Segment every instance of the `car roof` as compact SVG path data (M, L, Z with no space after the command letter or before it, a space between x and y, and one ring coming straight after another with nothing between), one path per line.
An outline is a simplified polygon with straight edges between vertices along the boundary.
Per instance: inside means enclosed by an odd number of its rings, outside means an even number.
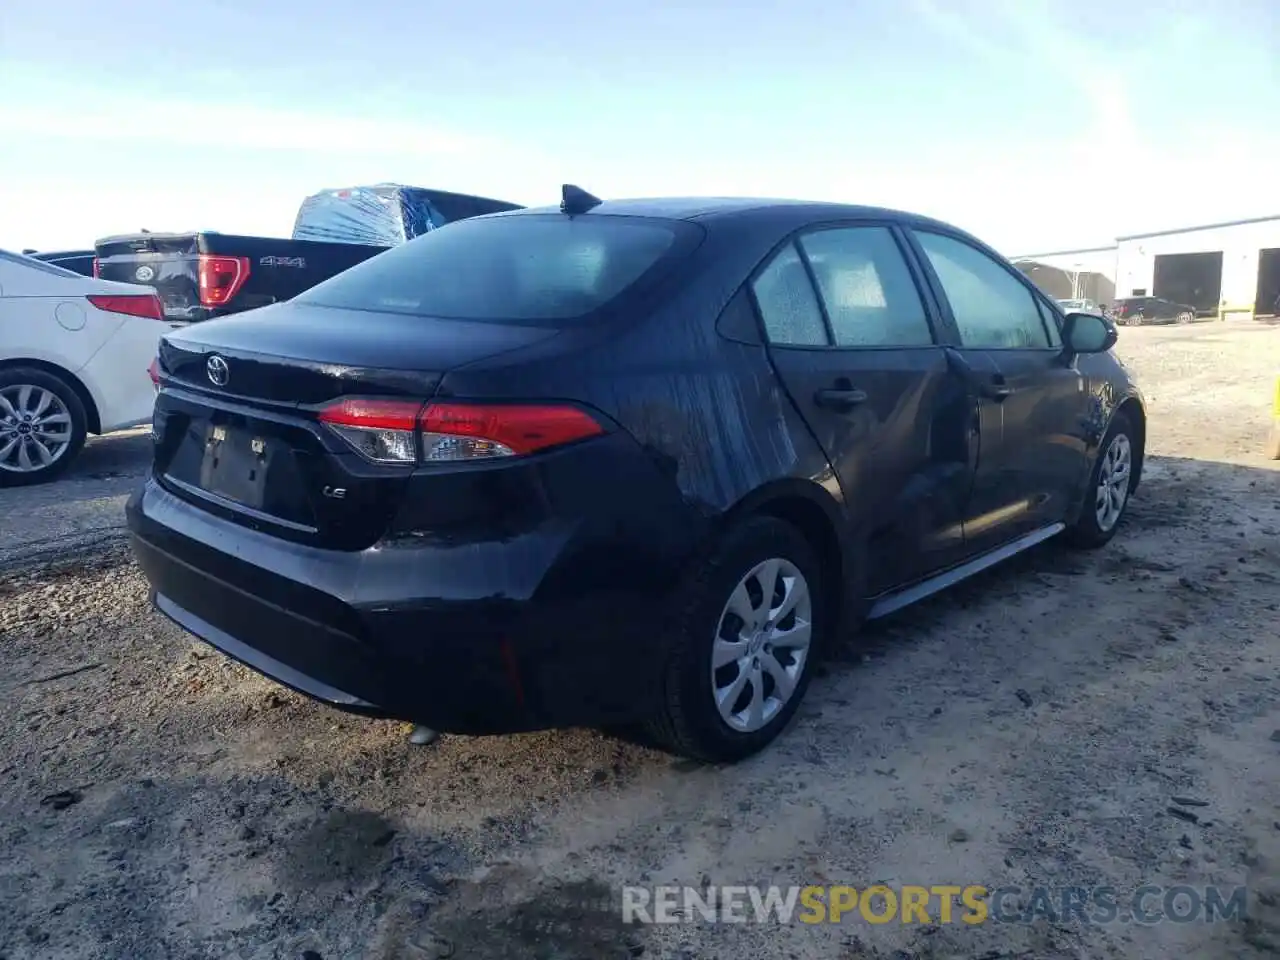
M773 220L781 222L797 222L846 219L889 219L941 227L955 232L955 227L924 216L890 208L792 199L749 197L668 197L607 200L591 208L585 215L647 217L696 221L748 220L761 224ZM499 213L491 216L514 216L560 212L559 206L544 206Z

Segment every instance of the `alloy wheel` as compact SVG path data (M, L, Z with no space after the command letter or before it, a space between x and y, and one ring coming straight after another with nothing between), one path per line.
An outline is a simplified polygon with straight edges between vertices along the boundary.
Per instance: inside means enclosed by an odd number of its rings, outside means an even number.
M53 391L31 384L16 384L0 388L0 469L12 473L30 474L49 468L64 456L71 445L73 434L72 418L64 402Z
M712 647L711 688L720 717L735 733L753 733L768 724L791 699L807 667L811 642L813 600L807 581L797 566L784 558L772 558L759 563L737 583L719 618Z
M1112 439L1102 456L1095 495L1095 515L1099 529L1105 532L1110 531L1118 521L1128 497L1132 462L1132 450L1129 438L1124 433L1118 433Z

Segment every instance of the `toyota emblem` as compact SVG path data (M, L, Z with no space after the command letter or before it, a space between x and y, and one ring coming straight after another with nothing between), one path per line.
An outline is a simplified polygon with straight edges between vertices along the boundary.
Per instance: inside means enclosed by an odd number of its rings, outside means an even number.
M135 272L135 279L142 283L146 283L152 280L155 276L155 270L150 266L144 265L137 268Z
M229 367L225 359L217 355L213 355L208 359L206 367L208 377L211 383L219 387L225 387L229 379Z

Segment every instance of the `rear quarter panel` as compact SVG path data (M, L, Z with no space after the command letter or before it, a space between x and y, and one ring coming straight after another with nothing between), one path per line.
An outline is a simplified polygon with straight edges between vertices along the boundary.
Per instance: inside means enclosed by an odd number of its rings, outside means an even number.
M147 370L157 353L160 336L170 329L167 324L144 318L127 318L83 367L79 375L98 405L102 434L151 420L156 393Z
M44 362L76 374L115 332L122 321L115 315L105 314L95 309L82 297L6 297L0 297L0 361L31 359Z
M670 479L687 508L686 521L708 526L769 485L800 481L808 491L834 509L841 495L827 460L774 375L763 344L732 341L718 332L718 320L726 310L752 310L741 289L749 273L782 236L772 229L752 238L712 231L686 267L673 276L651 303L624 320L571 330L536 347L462 368L446 376L442 392L500 398L559 396L588 403L616 420ZM754 313L747 324L755 328Z

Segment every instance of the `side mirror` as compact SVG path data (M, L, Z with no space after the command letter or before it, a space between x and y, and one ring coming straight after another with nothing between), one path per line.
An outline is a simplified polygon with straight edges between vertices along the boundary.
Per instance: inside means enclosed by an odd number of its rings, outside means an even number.
M1073 312L1066 314L1063 335L1064 342L1069 352L1076 354L1104 353L1111 349L1118 341L1118 331L1111 321L1100 315L1091 313Z

